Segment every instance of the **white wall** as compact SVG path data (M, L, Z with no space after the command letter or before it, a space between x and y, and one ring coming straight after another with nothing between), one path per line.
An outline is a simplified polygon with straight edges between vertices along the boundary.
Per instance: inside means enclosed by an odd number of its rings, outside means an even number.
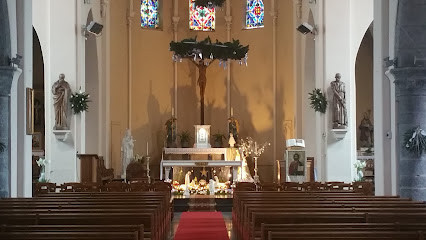
M315 37L315 87L324 89L327 93L327 97L329 100L329 106L325 115L317 113L315 119L315 130L311 133L315 136L317 144L314 151L315 162L319 181L340 181L351 182L353 179L352 173L353 165L356 159L356 123L355 118L356 114L355 77L355 62L358 49L365 32L373 19L373 1L367 0L328 0L326 1L317 1L311 4L303 1L303 14L305 21L307 21L308 11L311 10L313 15L314 21L318 27L318 33ZM332 96L329 89L331 81L335 80L334 76L338 72L342 74L342 80L346 86L346 96L348 115L348 131L342 141L336 141L331 132L332 126L331 122L332 114L331 104ZM302 55L302 63L307 62ZM310 71L306 69L302 71Z
M58 140L53 132L54 120L54 112L51 88L54 82L58 80L59 74L64 73L73 93L81 87L82 91L86 91L85 71L99 71L98 79L93 80L100 86L92 86L91 89L104 89L100 80L103 75L102 61L98 61L98 65L86 69L85 58L85 38L82 34L81 26L86 25L88 13L92 9L95 22L102 23L100 8L101 10L100 0L94 0L87 4L79 0L58 0L52 1L34 0L33 15L34 27L38 34L44 58L45 76L45 107L46 129L45 135L46 157L51 162L47 171L49 180L59 184L65 182L79 181L79 168L80 164L76 153L86 153L86 143L90 143L90 153L105 154L105 150L102 146L101 139L106 140L100 135L104 133L99 130L105 126L104 116L105 107L100 106L100 98L105 99L104 94L95 94L96 100L89 104L89 108L97 109L95 119L86 123L86 114L71 115L70 134L64 142ZM102 60L102 37L98 37L96 41L97 58ZM92 135L86 135L86 127L99 129Z

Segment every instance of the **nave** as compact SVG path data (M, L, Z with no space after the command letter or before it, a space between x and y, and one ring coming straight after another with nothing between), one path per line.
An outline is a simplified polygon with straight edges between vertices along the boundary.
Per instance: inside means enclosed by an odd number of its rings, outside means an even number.
M244 183L237 184L232 197L232 212L220 212L220 206L208 204L216 196L203 196L189 204L188 211L180 212L176 211L175 200L170 194L171 188L170 184L161 182L151 184L143 183L128 185L116 181L101 186L66 183L56 190L51 183L38 184L35 198L12 198L0 200L0 239L61 239L90 240L113 239L117 240L164 239L234 239L238 240L277 239L370 239L423 239L426 228L426 203L396 196L372 196L371 184L357 183L327 182L285 183L280 185Z

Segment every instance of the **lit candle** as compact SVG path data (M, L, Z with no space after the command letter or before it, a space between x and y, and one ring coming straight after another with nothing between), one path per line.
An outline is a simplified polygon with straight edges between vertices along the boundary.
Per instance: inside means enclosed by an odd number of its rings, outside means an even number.
M231 114L230 114L232 118L233 114L233 107L231 107Z
M149 156L149 144L147 140L146 147L147 156Z

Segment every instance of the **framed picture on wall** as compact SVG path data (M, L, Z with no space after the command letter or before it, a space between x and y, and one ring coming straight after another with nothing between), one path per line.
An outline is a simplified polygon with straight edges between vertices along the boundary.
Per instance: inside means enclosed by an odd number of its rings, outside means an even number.
M306 170L306 162L307 164L306 154L305 150L286 150L286 175L287 177L286 181L291 182L305 182L307 173Z
M34 90L31 88L26 88L26 134L28 135L32 135L34 132Z
M32 149L35 150L42 150L43 148L43 136L41 132L34 132L32 135Z

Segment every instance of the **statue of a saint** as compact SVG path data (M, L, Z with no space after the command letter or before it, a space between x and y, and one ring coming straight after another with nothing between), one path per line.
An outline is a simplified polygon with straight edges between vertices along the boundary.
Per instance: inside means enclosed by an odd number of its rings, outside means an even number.
M229 134L232 134L235 141L237 144L239 137L239 121L232 116L228 119L228 122Z
M69 108L68 109L70 95L71 91L70 86L65 80L65 76L64 74L60 74L59 76L59 80L58 80L53 84L52 89L54 103L55 117L55 121L54 130L65 130L69 129L69 127L67 121L68 114Z
M373 124L371 123L369 111L368 111L364 113L364 116L362 120L361 119L361 124L359 125L360 133L360 143L361 147L372 147L373 145L373 134L374 136L373 129L374 131Z
M333 128L335 129L339 129L346 128L347 126L347 111L346 107L345 90L345 85L341 80L340 82L341 77L341 73L336 73L335 77L335 81L331 81L331 88L333 92Z
M233 133L232 132L228 134L231 135L229 137L229 141L228 141L230 148L234 148L234 146L236 142L233 136Z
M185 176L185 186L189 186L190 182L191 183L190 179L191 171L188 171L186 175Z
M122 141L121 152L122 150L122 175L124 179L126 176L126 171L127 167L129 164L134 158L133 151L134 145L134 141L135 141L131 135L131 132L129 128L128 130L127 128L126 133Z

